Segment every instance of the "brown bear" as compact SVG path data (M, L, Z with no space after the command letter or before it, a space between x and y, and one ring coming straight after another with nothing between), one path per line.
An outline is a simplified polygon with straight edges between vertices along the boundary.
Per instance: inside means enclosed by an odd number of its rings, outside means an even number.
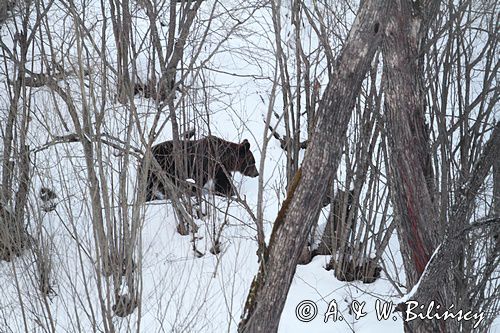
M195 191L201 189L209 180L213 180L215 194L225 196L232 196L234 193L231 182L227 175L231 172L236 171L250 177L257 177L259 174L255 164L255 160L250 148L250 143L246 139L241 143L233 143L214 136L209 136L199 140L180 141L180 153L179 157L184 165L183 175L185 180L192 179L195 183L190 194L193 195ZM173 141L166 141L152 146L152 153L169 179L173 181L177 186L181 183L176 177L176 165L173 153ZM153 171L154 167L152 166L148 175L146 194L146 201L150 201L162 198L157 194L166 195L164 184L160 181L160 177Z

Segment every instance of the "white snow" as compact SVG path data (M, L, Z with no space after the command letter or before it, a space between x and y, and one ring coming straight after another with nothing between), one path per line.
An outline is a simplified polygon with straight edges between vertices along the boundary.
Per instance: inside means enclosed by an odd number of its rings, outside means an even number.
M258 269L256 229L251 217L241 204L206 194L211 205L202 206L207 215L195 221L200 228L197 234L196 249L204 254L200 259L193 254L192 236L182 236L176 232L176 220L171 204L163 199L146 204L141 211L140 236L137 241L140 273L138 287L142 295L138 309L125 318L112 317L117 332L236 332L250 284ZM37 288L37 273L33 255L29 252L10 263L0 261L0 332L41 332L53 325L55 332L90 332L94 326L103 332L103 317L98 299L107 299L109 309L113 304L113 282L96 274L95 245L87 173L83 150L80 143L57 144L38 153L32 161L33 182L30 186L28 231L40 241L51 260L51 282L56 294L44 299ZM204 100L198 73L188 76L184 82L193 90L185 110L187 128L197 127L197 138L210 133L238 143L248 138L258 166L265 128L262 119L267 110L274 68L272 24L268 8L262 9L228 40L224 41L226 24L237 24L228 18L228 12L241 19L248 17L247 2L223 2L225 6L206 0L203 4L190 45L186 51L186 65L197 51L198 43L209 22L205 20L214 5L216 17L208 29L209 41L201 51L195 67L205 62L204 78L210 85L205 89L211 99ZM401 300L384 273L374 284L340 282L325 267L329 260L329 256L316 256L310 264L297 267L280 323L281 333L322 332L403 332L402 317L396 313L387 320L377 320L375 305L376 299L397 304ZM92 111L101 112L100 97L94 100L89 93L106 93L102 131L126 140L129 108L113 103L115 81L108 82L109 90L101 92L101 55L92 47L89 36L85 43L89 49L90 75L82 97L77 78L68 80L68 92L77 101L86 100ZM129 165L123 165L123 158L111 147L102 145L103 170L97 177L106 181L110 195L101 199L109 202L112 224L121 225L123 213L130 217L135 195L137 160L131 156ZM60 97L52 95L47 87L40 87L32 91L33 115L29 135L31 149L42 146L56 135L66 135L75 131L72 120ZM268 149L264 175L264 225L267 240L285 193L284 171L285 159L277 141L272 139ZM53 5L48 18L52 30L55 55L68 69L79 64L77 49L72 45L75 23L64 4ZM256 213L258 181L235 173L234 178L240 194ZM134 100L144 133L150 130L156 104L139 96ZM390 274L404 281L397 241L394 236L390 242L390 252L383 254ZM4 121L8 102L6 76L11 74L15 64L9 63L0 69L0 121ZM91 11L86 18L99 47L102 24L99 1L88 1ZM58 194L56 211L44 212L36 195L41 186L51 188ZM315 302L318 309L317 317L308 323L296 318L296 306L305 299ZM126 187L129 212L121 212L118 200L119 172L128 167L130 174ZM132 23L135 35L142 36L148 31L148 21L143 10L136 10ZM145 83L151 47L143 45L137 61L139 76ZM107 23L105 56L110 64L116 63L116 51L111 26ZM36 37L31 71L37 72L43 67L39 47L48 41ZM335 300L342 320L324 322L328 304ZM171 129L166 113L160 116L160 123L167 122L156 142L171 139ZM223 225L220 254L214 255L209 252L214 236ZM357 320L348 308L354 301L365 302L363 309L366 315ZM12 32L14 28L11 24L0 31L2 42L13 48ZM295 40L285 35L292 31L290 19L283 14L282 39ZM311 30L303 31L311 50L319 44ZM132 145L141 148L140 131L134 127ZM274 111L283 111L281 96L277 96ZM168 9L163 8L162 16L168 20ZM130 290L122 283L122 295ZM166 37L167 27L158 29ZM328 80L325 72L321 80Z

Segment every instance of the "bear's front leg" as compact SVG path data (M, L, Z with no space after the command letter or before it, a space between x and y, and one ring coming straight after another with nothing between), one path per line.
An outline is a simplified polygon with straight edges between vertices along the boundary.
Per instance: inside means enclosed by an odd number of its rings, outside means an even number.
M215 195L228 196L234 196L235 194L234 190L233 189L231 180L228 178L222 168L219 168L216 173L213 180L214 182Z
M160 200L167 198L165 188L163 182L155 175L151 172L148 176L148 181L146 189L146 195L145 202Z

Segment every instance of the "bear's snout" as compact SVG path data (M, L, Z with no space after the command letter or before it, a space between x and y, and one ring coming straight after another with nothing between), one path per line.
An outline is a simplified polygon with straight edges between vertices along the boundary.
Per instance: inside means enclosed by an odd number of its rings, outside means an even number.
M254 167L252 168L248 168L244 174L244 175L254 178L258 176L259 176L259 174L256 168Z

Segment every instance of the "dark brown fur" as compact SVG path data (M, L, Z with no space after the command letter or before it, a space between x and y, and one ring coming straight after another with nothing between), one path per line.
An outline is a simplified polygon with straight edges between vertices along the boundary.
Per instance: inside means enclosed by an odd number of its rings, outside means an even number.
M178 175L182 175L184 180L191 179L195 182L194 190L202 188L209 180L213 180L216 194L226 196L230 196L234 194L229 176L230 172L237 171L249 177L258 177L258 172L255 165L255 160L250 148L249 142L245 140L241 143L233 143L214 136L210 136L199 140L185 141L180 141L180 151L179 158L182 162L183 166L183 170L178 170L175 160L173 150L173 141L166 141L158 144L152 147L152 153L169 179L172 180L178 187L183 182L178 179ZM146 191L146 202L157 199L156 191L166 195L165 188L157 174L151 171L148 176L148 183Z

